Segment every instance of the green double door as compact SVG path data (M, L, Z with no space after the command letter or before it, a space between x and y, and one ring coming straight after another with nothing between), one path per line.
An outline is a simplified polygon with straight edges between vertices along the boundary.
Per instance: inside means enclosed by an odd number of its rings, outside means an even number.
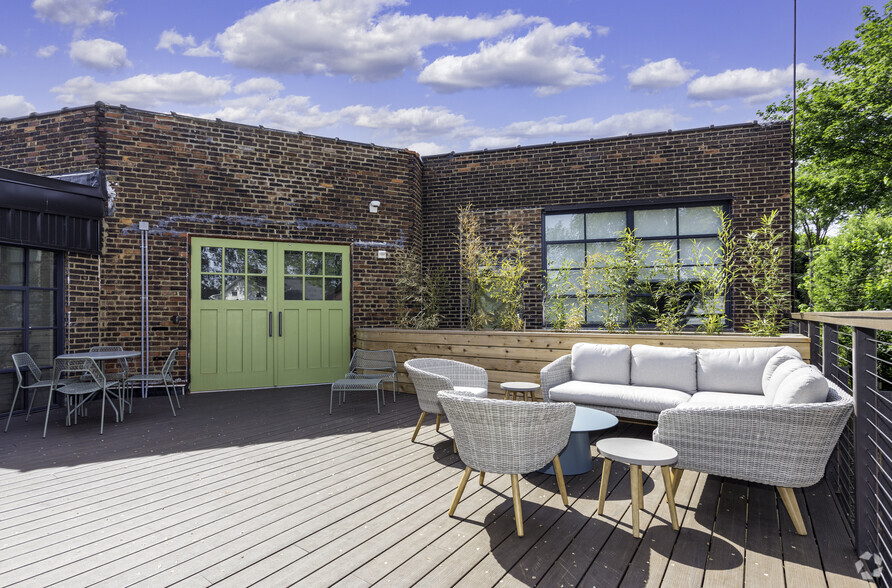
M191 255L191 391L201 391L265 387L330 382L342 377L348 369L350 346L349 246L193 238Z

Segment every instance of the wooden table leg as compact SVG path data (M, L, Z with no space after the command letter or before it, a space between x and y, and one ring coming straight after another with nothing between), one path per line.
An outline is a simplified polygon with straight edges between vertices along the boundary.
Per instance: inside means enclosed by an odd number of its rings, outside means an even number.
M641 485L641 465L631 464L630 468L631 488L632 518L633 535L636 539L640 537L639 526L639 519L640 515L639 511L642 492Z
M612 460L603 457L602 473L600 490L599 494L598 515L603 515L603 510L606 497L608 483Z

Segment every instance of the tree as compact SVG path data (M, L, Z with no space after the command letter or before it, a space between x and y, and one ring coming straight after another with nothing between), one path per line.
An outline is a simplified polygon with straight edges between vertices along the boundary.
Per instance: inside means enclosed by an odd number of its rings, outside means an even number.
M797 82L796 156L800 163L796 173L796 222L806 235L808 247L813 247L825 241L828 229L837 222L870 209L887 208L892 204L892 74L892 0L885 5L883 15L870 7L863 8L863 21L856 29L856 40L847 40L815 57L835 76L827 80L805 80ZM768 121L792 120L793 99L789 96L758 113Z
M839 235L830 239L828 243L816 256L805 279L815 311L834 311L879 310L892 308L892 219L872 211L860 217L854 217L846 223Z

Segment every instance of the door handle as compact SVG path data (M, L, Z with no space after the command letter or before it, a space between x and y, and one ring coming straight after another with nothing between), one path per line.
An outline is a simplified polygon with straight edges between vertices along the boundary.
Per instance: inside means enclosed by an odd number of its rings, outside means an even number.
M282 313L280 310L278 314L279 326L279 337L282 337L283 331L283 318Z
M273 315L272 311L269 311L268 323L269 337L273 337Z

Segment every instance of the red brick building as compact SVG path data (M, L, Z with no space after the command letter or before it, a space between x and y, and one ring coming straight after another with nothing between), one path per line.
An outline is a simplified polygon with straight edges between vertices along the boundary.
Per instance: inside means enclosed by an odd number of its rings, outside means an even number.
M63 280L52 291L58 299L58 342L39 351L43 366L61 347L76 350L102 343L138 349L140 340L142 235L148 242L148 299L152 369L157 369L170 347L181 348L176 377L193 380L202 369L219 369L222 360L250 372L260 364L273 365L271 378L248 378L271 385L296 383L275 366L292 353L303 353L301 370L329 362L336 371L342 369L352 327L392 326L398 315L391 288L395 273L394 253L405 248L421 250L425 265L443 265L453 288L444 326L458 326L456 224L458 206L472 203L497 242L509 219L521 225L532 247L534 268L543 268L548 253L599 242L590 226L618 217L645 227L675 216L679 233L666 238L684 239L683 215L719 204L728 211L739 234L755 227L760 216L777 208L784 223L791 223L789 126L750 124L419 158L414 152L237 124L100 104L0 122L0 167L45 177L100 169L108 183L108 207L102 223L101 254L55 250ZM0 411L12 380L9 358L18 341L9 334L29 325L7 324L0 329ZM542 327L541 271L536 271L527 290L524 319L529 328ZM0 265L42 248L28 246L0 225ZM547 226L584 226L580 233L555 241ZM321 320L327 325L327 336L307 338L306 324ZM211 388L244 387L238 380L212 379ZM731 300L734 325L745 318ZM0 293L21 289L17 283L0 284ZM12 215L10 203L0 203L0 214ZM287 340L298 329L306 329L301 339ZM331 381L323 370L315 381Z

